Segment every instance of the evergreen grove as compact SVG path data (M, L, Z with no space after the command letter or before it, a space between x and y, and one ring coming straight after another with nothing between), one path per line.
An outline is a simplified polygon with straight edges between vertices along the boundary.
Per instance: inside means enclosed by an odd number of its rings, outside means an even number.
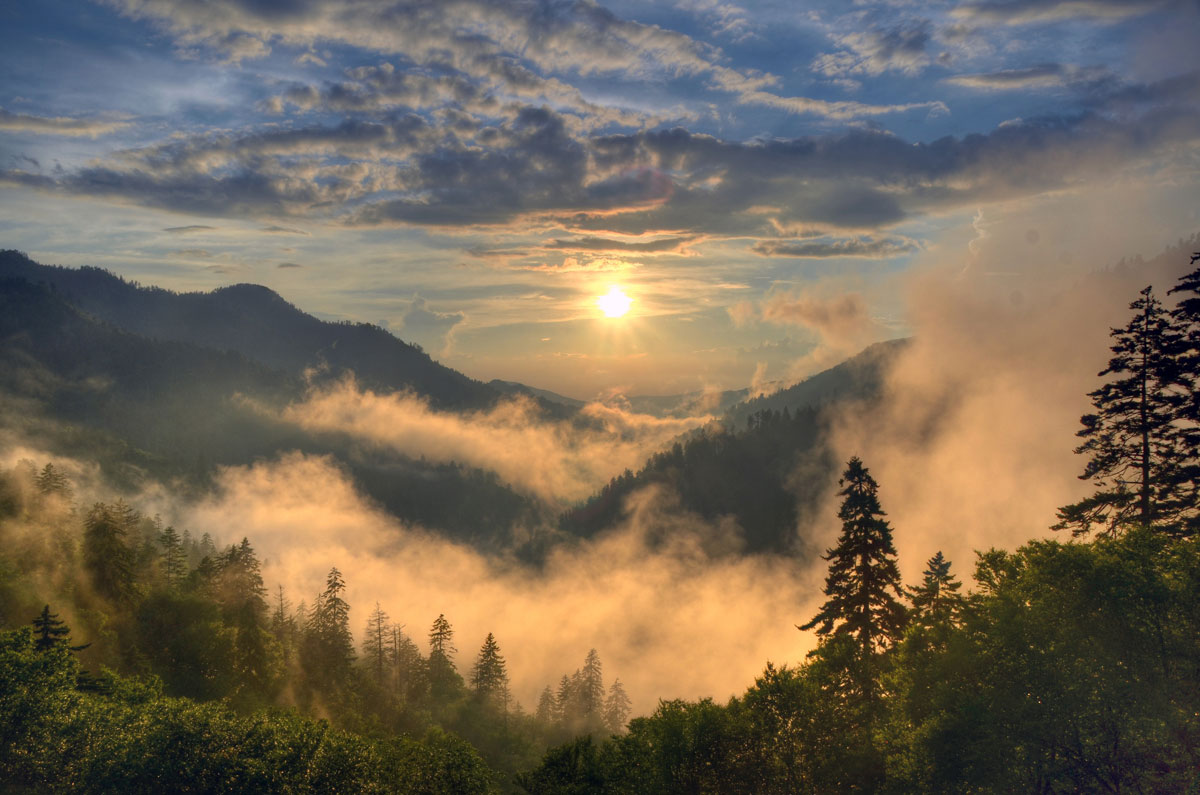
M28 791L398 791L402 792L657 793L1200 791L1200 509L1200 275L1199 269L1178 282L1178 303L1168 311L1147 287L1133 304L1130 325L1113 331L1112 357L1080 430L1084 477L1094 494L1059 511L1061 537L977 553L969 589L953 563L935 549L912 586L902 581L884 501L864 461L852 457L841 478L841 535L828 552L823 605L799 626L817 633L815 650L797 666L769 664L746 692L725 702L664 700L652 714L627 721L630 703L618 679L606 688L599 656L593 649L578 670L544 689L532 714L512 702L502 645L490 633L471 661L458 660L453 627L444 615L432 622L424 656L413 637L376 604L355 647L341 572L332 568L322 591L296 606L281 589L268 595L249 539L224 549L148 519L123 502L75 507L70 483L52 467L20 466L0 478L0 618L8 628L0 634L0 781Z

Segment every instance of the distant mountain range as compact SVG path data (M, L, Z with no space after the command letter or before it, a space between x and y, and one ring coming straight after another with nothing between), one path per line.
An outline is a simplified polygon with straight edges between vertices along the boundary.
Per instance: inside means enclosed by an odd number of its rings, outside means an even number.
M741 529L743 550L803 553L805 545L793 537L797 519L816 498L818 487L795 486L797 467L828 475L835 469L820 446L824 407L844 401L876 399L885 369L904 342L880 343L849 361L775 394L748 400L746 389L713 394L627 397L630 409L659 416L723 412L723 419L650 459L639 473L625 472L589 501L556 521L546 505L507 486L492 472L451 464L438 464L360 445L336 434L315 435L275 418L281 408L303 398L310 382L353 373L360 385L381 392L411 390L442 411L480 410L516 393L538 401L546 418L569 421L583 402L514 382L479 382L436 362L419 349L372 325L324 322L301 311L264 286L237 285L205 293L181 293L133 284L101 269L43 266L14 251L0 251L0 427L32 439L53 453L96 460L110 478L131 486L148 477L201 493L209 485L216 466L245 464L290 450L335 456L363 489L391 513L485 548L508 548L514 529L542 526L553 534L591 536L619 521L625 496L650 483L670 485L681 497L681 507L714 520L731 516Z

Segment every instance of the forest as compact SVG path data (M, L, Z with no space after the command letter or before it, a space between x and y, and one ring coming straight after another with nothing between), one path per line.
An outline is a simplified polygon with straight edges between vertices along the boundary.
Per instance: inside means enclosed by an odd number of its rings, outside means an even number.
M526 708L511 697L502 637L458 638L448 615L391 617L380 604L353 606L366 624L352 627L344 577L332 560L323 591L297 594L265 582L252 538L193 537L117 496L84 502L55 462L24 461L0 474L0 776L10 791L698 793L705 792L1186 792L1200 789L1200 273L1198 268L1173 285L1169 307L1148 287L1131 303L1129 324L1112 332L1111 357L1079 430L1082 476L1093 493L1060 509L1052 539L1035 527L1019 549L982 549L974 561L951 561L932 548L920 578L901 580L891 525L868 463L854 456L844 465L837 495L841 533L825 554L824 600L815 615L795 615L797 631L815 632L816 648L799 663L768 663L745 692L728 700L662 700L650 714L635 717L619 678L607 676L596 648ZM699 461L736 460L750 446L807 444L811 417L763 409L736 431L682 443L650 460L647 472L667 472L715 513L729 511L732 497L714 486ZM795 518L775 485L754 496L766 527Z

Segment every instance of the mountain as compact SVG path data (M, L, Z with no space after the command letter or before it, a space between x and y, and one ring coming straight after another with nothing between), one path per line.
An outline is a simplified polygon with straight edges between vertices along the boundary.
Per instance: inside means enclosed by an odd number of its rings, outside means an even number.
M612 479L598 494L559 517L559 529L570 535L591 536L621 521L627 498L636 491L650 486L665 486L679 497L680 507L713 522L734 518L741 536L726 541L748 552L767 552L809 556L814 553L807 538L797 535L796 528L819 509L835 480L838 464L823 439L829 412L844 404L880 400L886 370L907 342L897 340L872 345L854 358L780 392L735 404L723 418L650 458L639 472L628 471Z
M744 426L752 415L765 411L780 412L786 408L792 411L812 407L818 407L848 400L869 400L878 398L885 370L908 344L908 339L894 339L873 344L855 356L831 368L816 374L790 387L737 403L727 410L724 420L727 425L734 428Z
M670 417L688 417L726 411L745 399L749 393L748 388L714 393L697 391L688 393L669 395L644 395L620 396L624 403L631 411L661 418ZM574 410L583 407L587 402L516 382L496 379L488 382L488 386L508 395L520 394L540 399L545 403L553 404Z
M494 473L453 464L436 464L361 445L341 434L312 434L277 418L284 407L305 395L306 385L300 375L265 365L238 352L136 334L87 314L69 301L52 283L0 277L0 429L54 453L97 462L110 479L130 489L152 479L189 493L203 492L219 465L244 465L291 450L336 458L364 492L396 516L487 548L507 547L512 528L540 523L541 506L534 500L510 490Z
M501 395L496 390L432 360L425 352L370 324L323 321L301 311L264 286L239 284L204 293L179 293L129 282L107 271L93 267L71 268L40 265L16 250L0 251L0 278L17 279L50 286L62 299L82 312L115 327L148 338L192 344L212 349L234 351L249 359L298 378L308 370L330 379L352 371L362 387L383 391L410 389L427 398L437 408L481 408L493 404Z

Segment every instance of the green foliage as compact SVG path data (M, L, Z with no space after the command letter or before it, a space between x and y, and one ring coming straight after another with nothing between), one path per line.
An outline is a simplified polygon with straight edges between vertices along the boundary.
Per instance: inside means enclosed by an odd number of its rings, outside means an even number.
M0 632L0 778L11 788L50 792L160 792L167 788L199 792L249 792L482 793L490 790L486 768L469 746L446 735L432 734L422 741L400 738L375 742L332 729L326 722L309 720L290 712L260 712L242 717L223 705L163 697L154 687L112 676L104 693L82 693L75 688L76 664L63 646L37 653L31 631Z

